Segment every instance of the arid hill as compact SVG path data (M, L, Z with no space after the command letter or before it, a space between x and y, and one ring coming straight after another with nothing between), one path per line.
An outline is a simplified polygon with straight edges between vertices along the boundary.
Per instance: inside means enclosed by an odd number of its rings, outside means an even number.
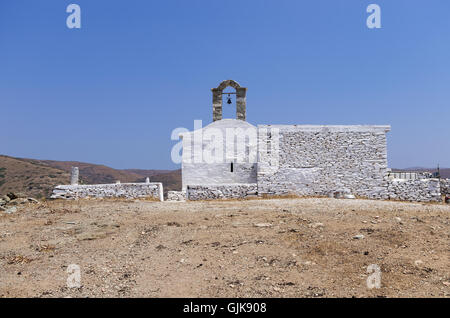
M72 166L79 166L81 182L85 184L94 184L113 183L119 180L123 183L130 182L144 182L147 177L149 177L151 182L162 182L164 186L164 191L179 190L181 189L181 170L156 170L134 169L116 169L101 165L71 161L56 161L47 160L43 161L38 161L49 165L49 166L70 172ZM36 161L32 159L27 160Z
M60 161L17 158L0 155L0 194L5 194L8 192L20 192L33 197L48 197L55 185L62 184L68 184L70 177L70 171L72 166L80 167L80 184L92 184L113 183L119 180L123 183L130 182L144 182L148 176L152 182L162 182L164 186L165 191L181 189L181 170L159 170L125 169L127 170L114 169L106 166L73 161Z
M53 187L58 184L64 184L68 182L70 174L65 171L37 162L31 162L25 159L14 158L5 156L0 156L0 194L5 194L9 192L19 192L37 198L49 196Z
M87 184L92 184L113 183L119 180L124 183L131 182L141 182L145 180L145 177L130 171L120 170L115 169L102 165L73 161L60 161L46 160L24 159L34 163L43 164L55 168L69 172L73 166L79 167L80 175L80 183Z

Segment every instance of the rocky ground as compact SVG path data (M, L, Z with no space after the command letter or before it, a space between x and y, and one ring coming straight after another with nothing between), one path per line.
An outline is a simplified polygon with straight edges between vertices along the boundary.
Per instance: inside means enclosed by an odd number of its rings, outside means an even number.
M17 210L17 206L18 206L30 203L36 204L40 202L39 201L33 198L25 196L26 195L9 192L7 195L0 196L0 213L5 212L3 213L10 214L15 213Z
M9 214L0 211L0 297L450 297L450 206L443 204L427 204L361 200L343 200L323 198L302 199L284 199L201 202L166 202L102 200L59 201L17 204L17 210ZM372 264L379 266L381 271L381 287L369 289L367 267ZM81 286L69 288L67 284L68 272L74 268L72 263L80 267Z

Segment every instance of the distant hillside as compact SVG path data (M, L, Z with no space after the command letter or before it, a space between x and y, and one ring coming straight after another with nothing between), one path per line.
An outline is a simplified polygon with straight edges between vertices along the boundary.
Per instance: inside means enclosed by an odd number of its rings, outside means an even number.
M125 169L121 171L124 171L136 174L146 178L147 177L151 177L155 175L173 172L173 170L153 170L135 169Z
M0 194L5 194L9 192L22 193L35 198L48 197L55 185L68 183L67 182L70 176L66 171L48 166L44 164L32 163L26 160L4 156L0 155Z
M181 169L177 169L179 170L174 170L172 171L154 175L150 177L150 180L154 182L162 182L164 186L164 192L167 193L167 191L180 191L182 187L182 184Z
M159 170L127 169L123 170L110 168L106 166L73 161L60 161L17 158L0 155L0 194L5 194L8 192L20 192L33 197L48 197L55 185L62 184L69 184L71 167L75 166L79 167L80 173L80 184L91 184L114 183L119 179L122 183L135 182L144 182L148 176L151 182L162 182L164 186L164 191L177 190L181 190L181 170Z
M139 175L141 181L145 181L146 178L149 177L151 182L162 182L164 187L164 192L167 193L167 191L177 190L177 191L181 190L181 169L175 170L154 170L132 169L120 170L128 172Z
M61 161L43 160L25 159L33 162L43 164L66 171L70 173L71 167L75 166L79 168L80 178L80 183L87 184L91 184L114 183L119 180L123 183L132 182L140 182L146 180L142 176L129 171L119 170L102 165L93 164L73 161Z

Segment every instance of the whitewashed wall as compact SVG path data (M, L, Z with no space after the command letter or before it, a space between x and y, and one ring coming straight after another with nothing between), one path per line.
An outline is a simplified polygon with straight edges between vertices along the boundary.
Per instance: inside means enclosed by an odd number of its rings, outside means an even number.
M256 127L242 120L228 119L224 119L212 123L202 129L181 134L183 141L182 174L182 187L184 191L187 185L207 185L250 183L256 183L256 177L257 143L256 138L257 134ZM217 157L215 162L208 161L204 154L214 148L211 135L215 135L215 133L219 133L223 138L221 145L223 157ZM254 138L245 138L244 147L236 147L237 136L242 137L242 132L253 134ZM232 144L233 154L227 149L227 143ZM233 135L227 135L227 128L230 132L235 128ZM231 164L233 161L233 173L231 170ZM243 157L243 161L238 159ZM252 153L254 158L250 157Z

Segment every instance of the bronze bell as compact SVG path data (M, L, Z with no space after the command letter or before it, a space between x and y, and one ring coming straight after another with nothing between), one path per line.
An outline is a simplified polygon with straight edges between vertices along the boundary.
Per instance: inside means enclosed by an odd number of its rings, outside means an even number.
M228 97L227 104L232 104L232 102L229 94Z

